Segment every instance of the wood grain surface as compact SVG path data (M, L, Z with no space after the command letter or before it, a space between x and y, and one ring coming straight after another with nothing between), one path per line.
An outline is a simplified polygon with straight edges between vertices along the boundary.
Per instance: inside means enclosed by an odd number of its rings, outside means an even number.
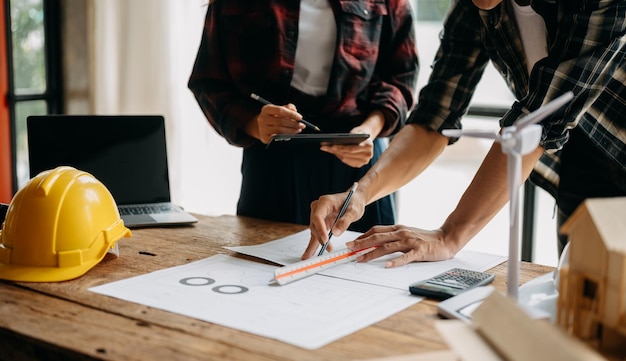
M338 340L317 350L308 350L270 339L195 319L89 292L87 288L171 267L181 265L220 253L262 262L258 259L237 254L227 250L223 246L255 245L276 239L303 230L305 226L280 223L235 216L212 217L197 215L199 222L193 226L183 227L134 229L132 237L119 240L120 258L110 255L84 275L74 280L54 283L32 283L0 281L0 360L88 360L92 359L113 360L343 360L366 359L448 349L446 345L433 327L433 322L438 319L435 301L426 300L373 325ZM522 262L520 277L522 283L551 271L551 267ZM493 285L503 292L506 288L506 264L502 264L490 270L497 275Z

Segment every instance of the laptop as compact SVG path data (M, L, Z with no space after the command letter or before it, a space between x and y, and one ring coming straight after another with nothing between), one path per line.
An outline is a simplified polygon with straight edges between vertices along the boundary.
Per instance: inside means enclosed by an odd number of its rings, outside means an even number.
M106 186L115 200L125 226L132 228L190 224L197 222L196 218L177 205L171 204L164 118L159 115L44 115L42 116L28 116L27 121L27 130L30 177L33 177L42 171L65 165L90 173Z

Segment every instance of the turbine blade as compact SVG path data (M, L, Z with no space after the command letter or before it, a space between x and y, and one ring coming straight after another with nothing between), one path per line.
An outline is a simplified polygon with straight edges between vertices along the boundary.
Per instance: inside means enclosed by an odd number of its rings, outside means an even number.
M514 126L519 130L525 127L530 124L534 124L540 121L557 110L570 101L573 97L573 93L569 91L554 99L548 103L542 106L533 112L529 114L515 122Z
M494 131L472 130L451 129L447 129L442 131L442 135L449 137L458 137L465 136L483 138L492 139L496 139L498 135Z

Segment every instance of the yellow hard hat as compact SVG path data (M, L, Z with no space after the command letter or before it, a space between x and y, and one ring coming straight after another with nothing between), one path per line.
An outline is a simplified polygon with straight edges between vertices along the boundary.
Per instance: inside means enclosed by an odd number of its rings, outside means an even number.
M81 276L102 260L109 249L113 249L120 238L131 236L131 231L124 226L115 202L109 190L98 180L90 174L67 166L62 166L51 170L44 171L31 179L16 193L10 203L0 235L0 279L30 282L51 282L68 280Z

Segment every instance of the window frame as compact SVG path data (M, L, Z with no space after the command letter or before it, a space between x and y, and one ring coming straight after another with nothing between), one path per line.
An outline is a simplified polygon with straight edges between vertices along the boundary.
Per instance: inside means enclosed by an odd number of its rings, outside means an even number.
M8 85L6 101L9 118L11 158L11 189L13 195L19 188L17 173L17 129L16 108L19 103L38 100L46 101L47 114L58 114L63 112L63 86L61 33L60 0L42 0L44 36L45 78L46 84L45 91L41 93L16 94L13 54L13 46L11 26L11 0L4 2L5 14L4 18L6 31L5 38L6 61L7 65L7 81Z

